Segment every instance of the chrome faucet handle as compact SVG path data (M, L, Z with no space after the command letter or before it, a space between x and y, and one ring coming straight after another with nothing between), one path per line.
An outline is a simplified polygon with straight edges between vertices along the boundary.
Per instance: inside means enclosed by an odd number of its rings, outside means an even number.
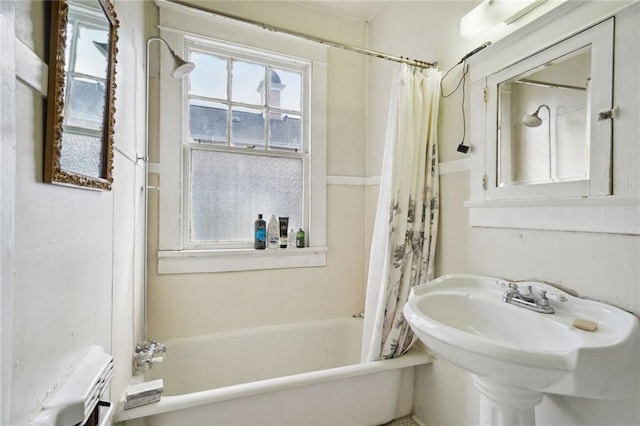
M538 304L541 306L547 306L549 305L549 301L546 295L547 295L547 292L544 290L539 290L538 293L539 298L538 300Z
M518 284L514 283L509 283L509 288L517 291L518 289Z
M140 353L148 351L149 345L147 342L139 342L138 344L137 342L135 349L135 353Z
M156 341L152 341L153 344L155 344L156 350L156 352L166 352L167 350L167 349L166 345Z

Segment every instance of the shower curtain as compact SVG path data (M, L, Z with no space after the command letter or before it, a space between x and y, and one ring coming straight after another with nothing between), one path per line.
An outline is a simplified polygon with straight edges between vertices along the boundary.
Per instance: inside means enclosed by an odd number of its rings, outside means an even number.
M434 69L421 70L402 64L394 75L389 112L378 202L369 262L362 351L362 360L366 362L400 356L409 349L415 338L402 313L411 288L433 278L433 271L439 207L439 188L437 130L437 120L441 73Z

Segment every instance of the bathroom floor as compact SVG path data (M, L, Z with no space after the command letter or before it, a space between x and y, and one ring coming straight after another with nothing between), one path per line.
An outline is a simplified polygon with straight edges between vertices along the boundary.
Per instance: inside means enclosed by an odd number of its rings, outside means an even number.
M419 424L414 421L411 415L409 415L404 417L395 419L392 421L380 426L419 426Z

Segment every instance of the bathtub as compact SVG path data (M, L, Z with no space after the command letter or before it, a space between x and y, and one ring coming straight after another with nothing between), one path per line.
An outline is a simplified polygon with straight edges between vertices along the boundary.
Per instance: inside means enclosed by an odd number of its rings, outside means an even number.
M413 390L413 367L431 362L430 358L417 348L396 359L365 363L359 363L362 319L349 317L318 321L252 328L203 336L166 339L167 353L165 361L152 367L148 380L163 378L165 390L160 402L128 410L118 409L114 420L130 426L261 425L378 425L411 413Z

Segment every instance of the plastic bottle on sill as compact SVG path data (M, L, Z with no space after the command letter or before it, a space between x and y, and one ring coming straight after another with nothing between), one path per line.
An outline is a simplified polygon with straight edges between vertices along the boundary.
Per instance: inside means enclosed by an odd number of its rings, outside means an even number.
M266 237L267 239L266 230L266 222L263 218L263 214L258 214L258 218L254 224L254 249L262 250L266 248Z
M295 248L296 246L296 233L294 229L292 227L289 231L288 238L288 248Z
M305 246L305 233L302 228L300 228L296 235L296 248L304 248Z
M267 226L267 246L269 249L278 248L280 240L279 221L277 217L272 214L269 219Z

